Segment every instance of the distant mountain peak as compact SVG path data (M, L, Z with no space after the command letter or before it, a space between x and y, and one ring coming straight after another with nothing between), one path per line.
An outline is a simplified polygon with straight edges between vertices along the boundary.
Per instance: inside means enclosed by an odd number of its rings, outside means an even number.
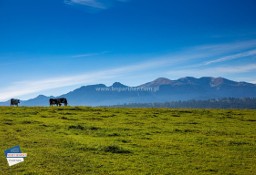
M31 99L41 99L50 98L44 95L39 95L36 97Z
M151 82L166 84L169 84L173 82L170 80L170 79L162 77L160 77L158 78Z
M173 81L167 78L161 77L158 78L150 82L144 84L139 87L158 87L162 85L168 85L173 83Z
M124 85L119 82L114 82L116 83L112 83L114 84L110 87L118 88L123 87L128 87Z
M188 76L187 77L183 77L178 80L195 80L197 78Z
M47 96L43 95L38 95L37 98L49 98Z
M198 79L194 77L190 77L188 76L186 77L185 77L178 79L178 81L187 82L195 81Z

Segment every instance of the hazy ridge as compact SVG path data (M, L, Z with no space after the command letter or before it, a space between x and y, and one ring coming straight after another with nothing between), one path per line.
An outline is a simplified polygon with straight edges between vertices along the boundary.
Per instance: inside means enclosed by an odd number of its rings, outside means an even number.
M171 80L166 78L159 78L153 81L134 87L124 85L119 82L115 82L112 86L108 86L101 84L83 86L58 97L64 97L68 99L69 105L76 106L85 105L87 106L118 105L134 103L160 103L177 101L198 100L220 99L225 98L256 98L256 85L251 83L243 82L238 82L219 77L218 78L208 77L197 78L191 77L186 77L175 80ZM35 98L20 102L22 106L48 106L49 97L42 95L40 95ZM0 105L4 106L9 105L9 101L1 102Z

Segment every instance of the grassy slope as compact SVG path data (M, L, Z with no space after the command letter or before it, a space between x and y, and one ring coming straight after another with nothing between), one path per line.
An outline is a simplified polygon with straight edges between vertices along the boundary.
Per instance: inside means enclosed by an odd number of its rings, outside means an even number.
M35 107L31 108L27 107L0 107L0 146L2 153L0 157L0 174L77 174L201 174L242 174L251 175L256 174L256 110L225 110L145 109L94 108L80 107ZM9 167L4 156L4 150L16 145L20 145L23 152L28 153L28 157L22 163Z

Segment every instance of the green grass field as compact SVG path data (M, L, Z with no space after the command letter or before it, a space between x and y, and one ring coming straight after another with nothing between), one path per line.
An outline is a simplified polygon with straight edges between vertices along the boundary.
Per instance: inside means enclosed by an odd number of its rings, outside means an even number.
M24 174L28 175L41 174L65 175L82 174L98 174L103 175L108 174L139 175L154 174L158 175L203 174L256 175L256 110L226 110L184 109L146 109L112 108L66 107L0 107L0 146L1 150L0 163L0 174L6 175L11 174ZM24 162L9 167L4 154L4 150L20 144L21 150L29 155Z

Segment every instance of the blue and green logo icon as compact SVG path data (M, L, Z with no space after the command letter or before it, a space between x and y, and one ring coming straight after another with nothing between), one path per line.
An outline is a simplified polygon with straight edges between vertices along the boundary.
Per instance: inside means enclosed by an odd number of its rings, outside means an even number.
M24 158L27 157L27 153L22 153L21 148L20 150L20 146L16 145L18 146L15 146L4 151L7 161L10 167L11 166L17 164L24 161Z

